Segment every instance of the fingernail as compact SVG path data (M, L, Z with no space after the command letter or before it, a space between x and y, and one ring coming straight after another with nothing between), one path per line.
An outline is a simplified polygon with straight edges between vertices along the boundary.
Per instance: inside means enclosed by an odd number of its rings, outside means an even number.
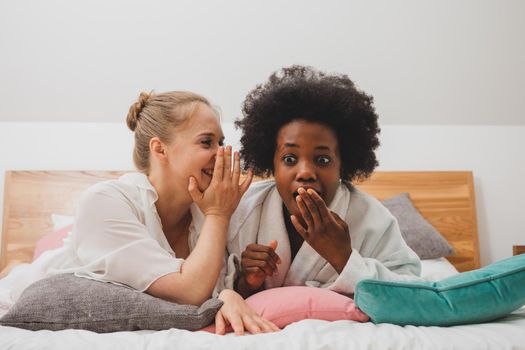
M298 190L299 195L300 194L304 194L305 192L304 188L300 187Z

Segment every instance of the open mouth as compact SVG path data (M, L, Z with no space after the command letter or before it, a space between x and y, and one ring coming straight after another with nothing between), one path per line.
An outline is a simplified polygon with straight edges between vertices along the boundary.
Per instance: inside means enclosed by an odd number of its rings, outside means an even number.
M213 175L213 169L203 169L202 172L206 175L210 177L214 176Z

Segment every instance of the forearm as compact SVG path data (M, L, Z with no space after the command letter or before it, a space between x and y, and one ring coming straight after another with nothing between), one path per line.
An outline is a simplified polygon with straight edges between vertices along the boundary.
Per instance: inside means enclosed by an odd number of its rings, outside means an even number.
M209 298L217 281L223 262L227 232L229 221L227 218L212 216L207 216L205 220L195 248L181 266L180 272L174 273L161 277L154 282L147 291L150 294L163 299L179 303L199 305Z
M363 257L358 251L354 250L348 260L347 264L333 283L327 285L328 288L337 292L345 294L354 294L356 285L359 281L365 279L374 279L394 281L413 280L417 280L421 279L417 276L418 268L418 261L404 262L402 257L396 256L398 254L393 254L392 258L387 261L368 257Z
M201 290L206 294L210 294L216 283L223 263L229 219L224 217L206 216L199 238L195 247L182 266L181 273L187 280L188 285L196 291Z

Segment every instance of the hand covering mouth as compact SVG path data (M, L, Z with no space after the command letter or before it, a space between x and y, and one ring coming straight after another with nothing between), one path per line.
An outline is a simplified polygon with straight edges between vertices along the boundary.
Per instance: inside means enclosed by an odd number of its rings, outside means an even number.
M207 175L211 177L213 176L213 169L203 169L202 172Z
M307 191L309 189L310 189L314 190L317 194L323 198L323 195L321 191L320 190L313 187L305 186L300 186L292 193L294 198L295 198L299 195L298 190L300 188L302 188Z

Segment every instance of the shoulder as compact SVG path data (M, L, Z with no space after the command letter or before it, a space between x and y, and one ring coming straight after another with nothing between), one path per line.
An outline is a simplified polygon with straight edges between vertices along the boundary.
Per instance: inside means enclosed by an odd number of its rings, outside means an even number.
M246 192L241 199L237 209L235 213L235 217L245 217L249 215L254 209L262 206L267 196L275 186L275 180L265 180L263 181L259 181L251 184L249 188Z
M351 195L351 199L357 202L365 204L371 206L378 206L376 205L383 206L381 202L371 195L367 193L362 191L356 187L354 186L350 186L349 188Z
M264 197L275 187L275 180L271 179L269 180L265 180L254 182L252 183L244 195L242 200L260 201L264 201Z
M242 227L247 220L254 215L257 216L263 205L265 200L270 192L275 188L275 180L265 180L252 183L247 191L241 199L239 204L232 217L230 223L230 227L231 231L236 231Z
M383 218L389 221L393 219L393 217L389 210L377 199L373 196L369 194L358 189L357 187L350 185L349 189L351 193L350 200L350 212L357 213L363 217L368 217Z
M249 188L241 199L241 203L247 205L249 204L253 206L261 205L268 194L275 186L275 181L271 179L269 180L258 181L251 184Z
M107 201L121 201L129 203L136 202L140 200L141 187L132 181L128 175L136 175L134 174L127 174L118 179L103 181L97 183L86 189L82 195L80 203Z

